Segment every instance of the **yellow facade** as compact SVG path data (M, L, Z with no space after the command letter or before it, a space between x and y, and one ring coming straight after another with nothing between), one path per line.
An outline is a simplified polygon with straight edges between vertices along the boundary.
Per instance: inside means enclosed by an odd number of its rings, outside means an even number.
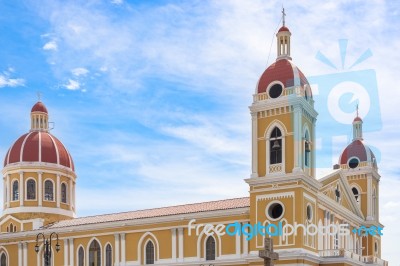
M56 266L89 265L103 266L114 265L122 266L151 264L172 265L263 265L264 261L258 255L258 251L264 248L264 236L259 233L248 239L246 234L219 235L216 228L236 223L244 226L293 225L297 224L323 226L348 224L350 231L346 236L330 235L328 231L315 233L300 228L298 234L272 236L275 251L279 253L278 265L359 265L370 264L386 266L387 262L381 259L381 237L377 235L362 236L351 230L370 226L383 227L379 221L379 175L373 161L360 162L359 167L350 167L345 163L330 174L317 180L315 176L315 126L317 115L308 85L286 86L283 82L273 81L274 77L264 92L256 91L250 110L252 127L252 173L246 181L250 197L117 214L75 218L75 187L76 177L71 158L61 158L57 151L57 163L29 162L11 162L13 147L6 156L7 163L2 172L4 191L3 215L0 220L0 265L23 266L43 265L43 243L40 238L39 252L35 251L37 233L44 233L47 237L53 232L58 234L59 253L55 251L57 239L53 238L51 264ZM48 114L42 103L31 115L31 132L48 132ZM290 60L290 32L283 26L276 37L285 41L287 47L278 45L278 60ZM276 83L284 90L276 97L270 91ZM188 226L194 218L193 226L200 229L198 234ZM213 228L209 236L203 229L210 224ZM52 136L43 135L54 142Z

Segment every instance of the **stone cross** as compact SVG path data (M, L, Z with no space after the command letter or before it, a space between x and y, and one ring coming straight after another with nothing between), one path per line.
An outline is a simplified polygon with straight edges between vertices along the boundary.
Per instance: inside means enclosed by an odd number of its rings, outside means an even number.
M279 260L279 254L275 252L273 252L273 242L272 238L265 238L264 243L264 250L260 250L259 253L259 257L264 259L264 266L273 266L274 264L274 260Z

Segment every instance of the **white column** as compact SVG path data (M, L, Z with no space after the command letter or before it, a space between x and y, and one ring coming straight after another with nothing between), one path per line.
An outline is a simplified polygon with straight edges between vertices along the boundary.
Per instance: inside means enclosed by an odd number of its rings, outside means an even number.
M71 200L70 201L70 210L73 210L74 206L73 191L73 185L72 178L70 178L69 183L69 190L70 188L69 196Z
M183 253L184 251L183 235L184 237L183 232L183 228L178 228L178 240L179 256L178 254L179 261L183 261L184 255Z
M6 206L9 207L10 205L11 198L10 194L11 196L11 191L12 189L10 183L10 176L11 175L7 174L6 179Z
M258 177L258 142L257 123L257 112L255 112L251 114L252 118L252 172L251 177Z
M23 206L24 204L24 200L25 196L24 195L24 191L25 185L23 181L24 181L23 178L23 173L22 171L18 173L20 174L19 190L20 206Z
M38 202L39 206L42 206L43 198L43 189L42 174L43 174L42 172L38 172L38 194L37 192L38 198Z
M20 243L22 242L18 243L18 266L23 266L23 260L22 243Z
M372 205L373 204L372 201L372 177L369 173L367 176L367 216L366 220L373 220Z
M75 265L74 262L74 241L71 237L71 239L69 239L69 247L70 253L69 251L70 260L70 264L71 266Z
M294 125L293 129L294 129L293 135L294 141L294 167L293 172L296 172L301 171L301 158L302 160L301 153L301 110L300 106L295 106L294 109L294 115L293 113L294 119ZM282 153L286 156L286 152Z
M115 236L115 262L115 266L119 266L120 258L120 235L118 234L113 235Z
M241 235L239 234L237 234L235 235L236 239L235 247L236 249L236 254L239 258L240 257L241 247Z
M61 197L60 179L60 175L57 174L57 178L56 191L56 200L57 208L59 208L60 207Z
M125 238L125 233L121 233L120 235L121 253L121 264L124 265L125 265L126 259L126 251L125 253L126 249Z
M68 250L69 246L68 243L68 239L64 239L64 266L68 266L69 265L68 262ZM72 266L72 263L71 264Z
M245 257L248 253L248 241L246 240L246 236L242 234L242 238L243 250L243 255L245 255Z
M176 236L176 228L172 228L171 231L172 240L171 243L172 252L171 257L173 261L176 261L176 239L177 241Z
M27 243L22 243L23 253L23 266L28 266L28 259L27 252L28 250L27 251L28 246L27 248Z

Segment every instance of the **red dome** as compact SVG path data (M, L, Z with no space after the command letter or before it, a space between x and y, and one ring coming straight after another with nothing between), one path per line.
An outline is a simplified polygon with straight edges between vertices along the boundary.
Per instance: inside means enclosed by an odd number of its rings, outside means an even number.
M371 149L360 140L355 140L345 148L340 157L339 162L341 164L348 164L349 159L354 157L358 158L359 162L371 162L375 164L376 162L376 158Z
M258 83L257 88L257 92L260 93L266 92L266 90L269 84L274 81L278 81L282 82L285 87L300 86L309 85L309 84L305 76L290 60L284 59L280 59L267 68L261 76Z
M74 172L74 166L72 158L67 150L61 142L56 137L45 131L33 131L22 136L11 146L6 155L4 162L4 167L10 164L17 163L27 162L50 163L71 168Z
M32 107L31 112L39 112L48 113L46 106L41 102L40 101L38 102Z
M358 116L354 118L356 119L353 120L353 122L356 122L361 121L362 123L362 119Z
M282 26L278 31L279 32L287 31L290 32L290 31L286 26Z

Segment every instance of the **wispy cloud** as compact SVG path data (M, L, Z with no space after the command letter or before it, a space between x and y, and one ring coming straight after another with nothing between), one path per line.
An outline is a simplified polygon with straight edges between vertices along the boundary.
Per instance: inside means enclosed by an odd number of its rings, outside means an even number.
M3 87L15 87L24 86L25 84L25 80L21 78L14 78L10 77L12 73L16 72L15 71L14 68L10 67L8 69L1 74L0 75L0 88Z
M57 51L58 47L57 42L54 40L48 42L43 46L43 50L50 50Z
M75 80L69 79L67 84L64 85L65 88L69 90L79 90L80 88L80 84L79 82Z
M90 71L85 68L81 67L80 68L76 68L72 70L71 71L74 76L84 76L89 73L89 72Z

